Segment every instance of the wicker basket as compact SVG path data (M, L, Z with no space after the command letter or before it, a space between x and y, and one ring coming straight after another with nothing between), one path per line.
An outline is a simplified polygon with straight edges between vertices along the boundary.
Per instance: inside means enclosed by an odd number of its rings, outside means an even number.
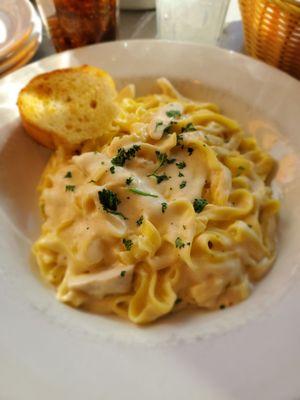
M260 59L283 70L300 79L300 0L239 0L244 26L245 44L247 53L252 56Z

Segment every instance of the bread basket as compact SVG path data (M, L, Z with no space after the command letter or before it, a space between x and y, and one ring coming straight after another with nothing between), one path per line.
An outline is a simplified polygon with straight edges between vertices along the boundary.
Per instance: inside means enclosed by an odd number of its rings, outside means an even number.
M300 79L300 0L239 0L243 20L246 51L249 55L262 60L285 71L299 79Z

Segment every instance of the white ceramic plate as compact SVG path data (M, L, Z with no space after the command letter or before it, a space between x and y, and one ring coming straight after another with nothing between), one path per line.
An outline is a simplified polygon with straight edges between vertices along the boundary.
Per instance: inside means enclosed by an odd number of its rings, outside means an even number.
M97 45L55 55L17 71L0 81L0 312L1 319L0 338L0 398L18 400L34 399L53 400L135 399L246 400L297 400L300 394L299 370L300 366L300 278L299 267L300 187L299 169L300 83L285 74L247 57L219 49L189 44L153 41L132 41ZM277 261L269 275L258 285L250 298L238 306L211 313L177 314L146 328L137 327L115 318L91 315L75 310L57 302L51 289L42 283L29 256L31 243L38 235L37 199L35 188L49 153L24 134L19 119L16 104L17 92L36 74L57 68L79 65L85 63L98 66L110 72L120 87L129 82L135 82L141 94L153 89L155 78L164 76L170 79L184 95L197 99L215 101L220 104L225 113L237 119L247 131L255 135L261 144L278 159L279 165L276 182L283 195Z
M18 52L11 57L2 62L0 62L0 76L4 75L6 72L6 74L13 70L16 66L20 67L26 64L33 56L36 52L39 46L40 42L39 38L38 37L34 37L33 39L28 42Z
M29 2L29 0L1 0L0 5L0 57L4 57L8 54L16 49L25 41L28 39L33 28L31 19L33 6Z
M31 26L30 35L23 37L16 47L12 47L12 51L9 51L7 55L0 57L0 76L3 76L8 73L26 64L35 54L41 42L42 34L42 25L41 20L37 13L31 4L29 4L30 16L30 28Z

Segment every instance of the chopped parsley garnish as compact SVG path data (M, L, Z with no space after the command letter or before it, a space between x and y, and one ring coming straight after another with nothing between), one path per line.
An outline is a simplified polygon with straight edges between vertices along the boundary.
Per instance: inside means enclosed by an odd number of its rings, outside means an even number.
M113 175L115 172L115 166L111 166L113 167L110 167L110 171Z
M154 194L142 191L136 188L130 188L129 190L133 193L144 196L155 197L153 198L158 198L159 196Z
M121 270L120 276L123 277L126 275L126 271L124 269L122 272Z
M99 200L102 205L104 211L105 211L112 214L121 216L123 219L127 219L123 214L117 211L117 208L120 203L120 201L118 198L116 193L107 189L102 189L104 190L98 191L98 196Z
M185 132L196 131L196 129L193 124L194 123L189 123L185 126L187 127L182 128L182 132Z
M156 156L159 161L163 161L166 162L167 156L165 153L161 153L160 151L156 150L155 152Z
M123 245L124 244L126 251L130 251L132 247L133 243L132 240L128 239L125 239L125 237L122 241Z
M75 187L77 186L74 185L66 185L65 187L65 191L69 191L74 192L75 191Z
M159 152L159 151L154 152L156 153L157 158L159 162L159 164L157 168L153 171L151 175L156 173L159 169L167 163L168 157L167 159L167 154Z
M158 128L158 127L163 125L163 122L162 121L159 121L156 123L155 130L159 129Z
M133 182L133 178L131 177L130 177L126 179L126 185L128 185L128 186Z
M64 177L65 178L72 178L72 172L70 171L68 171Z
M181 145L181 143L183 140L183 135L179 134L177 134L177 140L176 145Z
M142 225L144 219L143 214L136 222L136 223L138 226Z
M177 160L174 158L170 159L167 159L167 164L172 164Z
M168 110L170 111L166 111L166 115L170 118L174 118L182 116L181 115L180 111L176 110Z
M111 161L112 164L116 166L124 166L125 162L131 159L136 156L136 153L140 150L140 146L138 145L133 145L132 147L127 150L126 150L123 148L118 149L118 153L117 154Z
M178 248L180 249L185 247L185 245L181 238L179 237L177 237L175 241L175 245L177 249Z
M193 148L189 147L188 146L187 151L189 155L190 156L191 156L194 150Z
M162 204L161 202L162 209L162 213L165 213L166 210L168 205L166 204L168 203L164 202Z
M175 121L171 121L170 124L165 127L163 131L163 134L167 135L168 134L172 133L172 126L177 124L177 122Z
M179 169L184 169L186 166L186 164L183 160L182 162L176 163L176 165L178 168Z
M186 186L187 182L186 181L182 181L179 186L180 188L181 189L182 189Z
M113 211L117 211L117 208L120 203L120 201L117 196L117 194L107 189L103 189L103 190L98 192L98 194L99 200L102 205L104 210L106 211L109 210Z
M165 181L169 180L169 178L165 173L161 175L157 175L155 174L151 176L154 176L156 178L157 184L159 184L163 181Z
M195 199L193 203L193 206L196 213L200 213L205 207L208 203L209 202L205 199L201 198L199 199Z
M147 175L148 177L152 177L152 176L156 179L157 183L158 184L162 182L163 181L169 180L169 178L165 173L161 175L158 175L156 174L159 169L163 166L167 164L171 164L177 160L173 159L170 159L170 161L167 157L167 154L156 151L156 155L159 162L159 164L156 168L151 174Z
M180 172L179 171L178 177L184 177L184 174Z
M170 124L164 128L163 133L163 134L167 134L166 135L171 133L171 126L173 125Z
M182 301L182 299L181 298L177 298L175 301L175 305L177 305L181 303Z

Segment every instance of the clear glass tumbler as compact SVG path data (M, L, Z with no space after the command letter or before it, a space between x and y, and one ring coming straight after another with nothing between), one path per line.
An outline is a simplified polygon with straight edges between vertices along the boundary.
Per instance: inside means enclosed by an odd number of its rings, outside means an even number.
M117 30L118 8L118 0L37 0L37 4L44 23L55 47L57 51L61 51L72 48L78 47L103 41L107 41L116 39Z
M226 15L230 0L156 0L157 20L158 37L162 39L198 42L215 45L223 28Z

